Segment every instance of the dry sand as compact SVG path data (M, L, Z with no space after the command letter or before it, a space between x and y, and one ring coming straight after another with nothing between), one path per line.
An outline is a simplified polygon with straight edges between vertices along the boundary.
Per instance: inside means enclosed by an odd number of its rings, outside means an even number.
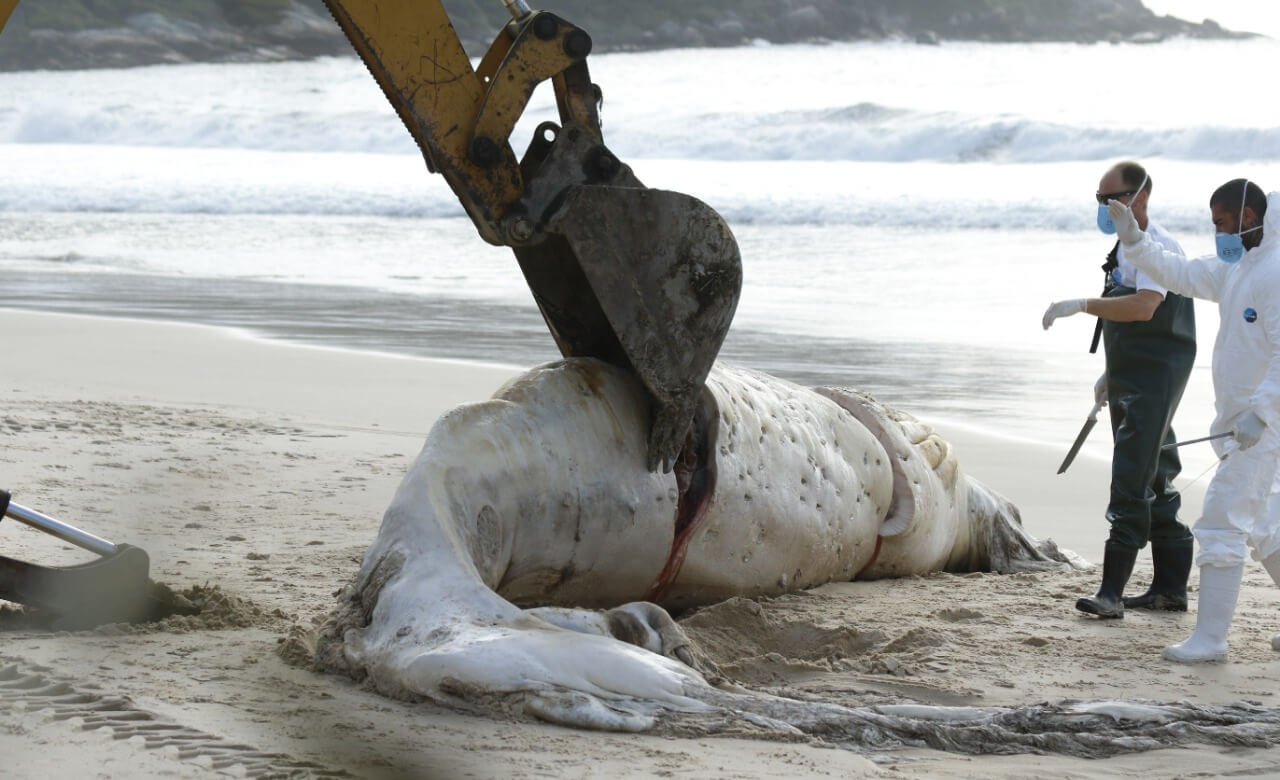
M376 533L382 511L434 418L456 403L487 397L514 369L296 347L258 341L221 329L0 310L0 347L7 375L0 387L0 484L20 502L113 540L141 545L152 555L152 578L211 600L207 614L146 626L63 633L23 629L11 618L0 636L0 743L6 777L187 777L268 773L370 777L1204 777L1225 774L1267 776L1280 761L1275 750L1199 746L1089 761L1058 756L969 757L916 748L858 752L803 741L774 742L724 736L693 738L593 733L388 700L341 678L317 675L282 661L291 634L324 617ZM1279 593L1253 564L1231 634L1233 660L1225 666L1183 668L1159 660L1159 647L1186 636L1195 615L1133 613L1123 621L1102 622L1077 615L1071 604L1095 585L1096 573L948 576L833 585L760 603L736 599L685 618L685 627L726 672L750 686L793 695L956 704L1023 704L1060 699L1136 698L1217 703L1245 700L1276 708L1280 660L1267 641L1280 628ZM1061 451L942 427L956 445L966 470L1019 503L1030 531L1098 561L1102 547L1107 464L1086 458L1056 478ZM0 524L0 553L45 564L83 561L87 554L7 520ZM1206 477L1189 490L1186 517L1195 518ZM1151 574L1147 558L1134 575L1140 587Z

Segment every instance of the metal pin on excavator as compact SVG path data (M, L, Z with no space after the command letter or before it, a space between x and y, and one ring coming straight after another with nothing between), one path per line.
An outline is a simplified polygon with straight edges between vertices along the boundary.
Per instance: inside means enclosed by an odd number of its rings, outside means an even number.
M586 61L593 44L587 32L550 12L532 10L524 0L502 0L511 17L474 69L440 0L323 0L418 145L430 171L443 175L485 242L511 248L561 354L598 358L634 373L650 397L647 466L669 471L686 443L696 402L732 320L741 288L741 259L731 231L714 209L686 194L648 188L604 144L598 112L601 91L591 82ZM0 556L0 599L31 604L74 617L77 626L156 613L148 603L147 555L137 547L113 544L11 503L9 516L100 554L101 560L78 568L39 567ZM542 122L518 161L509 139L535 88L546 80L553 85L560 123ZM18 1L0 0L0 30ZM90 591L104 588L120 598L87 600Z

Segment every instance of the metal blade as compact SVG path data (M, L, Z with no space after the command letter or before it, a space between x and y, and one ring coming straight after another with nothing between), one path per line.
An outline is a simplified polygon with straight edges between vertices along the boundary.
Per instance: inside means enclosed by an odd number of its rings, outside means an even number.
M12 502L7 491L0 490L0 518L9 517L102 556L88 563L62 567L43 566L0 555L0 600L24 604L44 611L49 626L58 630L82 630L107 623L155 621L174 614L197 614L201 608L153 582L149 579L149 558L145 550L126 544L115 544L36 511Z
M1061 474L1065 472L1074 460L1086 439L1097 422L1097 415L1101 408L1102 403L1095 404L1059 468L1056 474Z

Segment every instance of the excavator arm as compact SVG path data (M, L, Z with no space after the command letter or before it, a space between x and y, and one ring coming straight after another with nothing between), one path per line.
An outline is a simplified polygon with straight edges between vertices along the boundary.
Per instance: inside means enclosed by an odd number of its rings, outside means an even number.
M523 0L502 0L512 16L474 69L440 0L324 0L333 15L421 149L429 169L444 176L485 241L511 248L562 355L595 357L631 370L644 385L651 399L648 466L669 469L685 442L699 393L732 320L741 287L741 265L736 243L727 225L709 206L685 194L647 188L604 144L597 108L601 92L591 81L586 60L593 44L588 33L551 12L531 10ZM509 139L535 88L547 80L554 88L560 121L540 124L519 161Z
M324 0L328 8L421 149L429 170L444 176L484 240L511 248L562 355L595 357L630 370L646 387L651 403L647 466L669 470L686 441L698 396L732 320L741 288L741 260L731 231L714 209L688 195L645 187L605 145L597 112L601 91L591 81L586 60L593 43L587 32L550 12L531 10L523 0L502 0L512 16L474 69L440 0ZM519 160L509 139L535 88L547 80L553 85L560 121L540 124ZM0 0L0 30L19 1Z

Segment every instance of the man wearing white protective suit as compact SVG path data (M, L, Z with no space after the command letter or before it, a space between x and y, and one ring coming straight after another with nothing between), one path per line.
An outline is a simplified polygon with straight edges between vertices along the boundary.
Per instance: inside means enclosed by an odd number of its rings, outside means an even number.
M1216 229L1217 255L1188 261L1167 252L1142 231L1128 206L1113 199L1107 206L1131 261L1173 291L1218 302L1221 321L1212 359L1216 414L1210 433L1225 435L1213 442L1221 461L1207 492L1202 516L1193 529L1199 543L1200 591L1196 629L1189 639L1164 649L1163 657L1177 662L1224 661L1227 656L1227 634L1238 597L1247 550L1260 560L1276 584L1280 586L1280 497L1277 493L1277 471L1280 466L1280 221L1280 193L1265 195L1257 185L1240 178L1221 186L1210 198L1211 216ZM1279 634L1271 640L1273 648L1280 649Z
M1105 282L1102 297L1059 301L1048 306L1042 322L1046 330L1057 318L1085 312L1099 317L1090 352L1096 351L1100 337L1105 347L1106 370L1095 385L1095 403L1108 406L1113 438L1110 490L1105 516L1109 526L1100 585L1095 596L1079 598L1076 609L1103 618L1122 618L1126 608L1187 611L1186 587L1194 552L1193 534L1179 518L1182 497L1172 484L1182 467L1177 450L1161 448L1176 441L1171 423L1189 377L1196 352L1193 300L1169 291L1131 263L1122 244L1116 240L1104 264ZM1153 182L1144 167L1129 160L1111 166L1101 178L1096 195L1099 230L1110 236L1117 232L1105 205L1112 199L1129 204L1141 228L1167 251L1182 255L1180 244L1147 215ZM1128 598L1122 595L1140 550L1150 544L1154 574L1148 591Z

